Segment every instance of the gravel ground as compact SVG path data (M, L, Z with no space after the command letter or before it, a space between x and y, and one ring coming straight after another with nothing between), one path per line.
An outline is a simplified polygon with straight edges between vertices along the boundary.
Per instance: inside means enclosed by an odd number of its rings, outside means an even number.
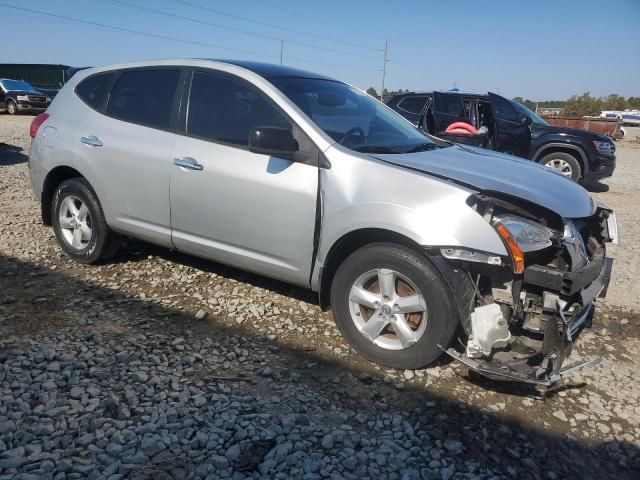
M60 253L51 230L41 225L38 206L29 193L27 163L29 117L0 116L0 440L0 479L243 478L301 478L480 479L636 478L640 467L640 383L636 374L640 353L640 291L637 281L640 264L633 247L640 238L640 146L633 131L618 146L618 168L614 177L594 187L597 198L617 211L624 243L611 251L617 259L609 297L599 311L593 330L583 333L570 360L601 354L603 363L544 395L523 386L487 381L449 362L416 372L381 369L357 356L342 340L329 314L320 312L313 294L275 281L138 242L128 242L112 263L98 266L77 266Z

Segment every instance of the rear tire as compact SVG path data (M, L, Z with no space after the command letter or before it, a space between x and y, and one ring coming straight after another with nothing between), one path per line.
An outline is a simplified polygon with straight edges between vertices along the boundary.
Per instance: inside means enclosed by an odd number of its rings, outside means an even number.
M434 266L426 257L406 247L391 243L378 243L363 247L349 256L338 268L331 286L331 300L333 315L338 328L351 346L369 360L389 367L401 369L418 369L432 363L443 353L440 347L448 348L460 324L460 311L448 285Z
M15 102L13 100L9 99L6 103L6 110L8 114L12 115L16 115L17 113L17 106Z
M578 181L582 176L581 168L580 164L576 158L568 153L560 152L553 152L543 157L540 161L541 164L558 172L574 181Z
M72 178L61 183L55 191L52 203L52 222L55 235L63 251L70 257L80 263L90 264L110 258L116 253L120 243L120 236L111 230L107 225L102 208L96 195L88 182L82 178Z

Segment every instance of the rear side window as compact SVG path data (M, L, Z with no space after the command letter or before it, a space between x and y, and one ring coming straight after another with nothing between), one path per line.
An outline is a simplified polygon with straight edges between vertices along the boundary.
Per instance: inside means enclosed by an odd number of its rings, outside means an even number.
M180 70L157 69L155 70L133 70L123 72L112 89L107 110L108 114L118 119L151 127L163 129L168 129L171 124L171 114L175 95L180 75Z
M113 72L109 72L91 76L80 82L75 89L76 94L88 105L95 108L103 97L111 79L113 76Z
M460 97L456 95L446 94L442 94L437 96L438 101L436 102L435 109L438 112L443 113L461 118L464 117L464 111L463 104Z
M414 96L412 97L407 97L401 100L399 104L398 103L398 108L410 113L415 114L420 114L422 111L426 103L427 97L419 96Z
M254 127L263 126L291 127L291 123L285 117L266 97L263 93L250 85L227 77L219 75L195 72L192 84L188 112L187 131L189 135L209 140L240 146L248 146L249 131Z

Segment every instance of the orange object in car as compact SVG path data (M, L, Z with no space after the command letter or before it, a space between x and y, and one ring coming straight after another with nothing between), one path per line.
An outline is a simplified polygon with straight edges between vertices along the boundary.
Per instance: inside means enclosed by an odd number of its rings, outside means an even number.
M447 133L457 133L474 134L478 134L478 130L471 125L465 122L455 122L448 126L445 131Z

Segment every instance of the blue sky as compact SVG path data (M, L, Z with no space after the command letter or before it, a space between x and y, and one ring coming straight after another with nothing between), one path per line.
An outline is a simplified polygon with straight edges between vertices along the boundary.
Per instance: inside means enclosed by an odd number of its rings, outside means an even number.
M445 89L455 84L461 89L473 91L498 91L508 97L521 96L535 100L565 98L588 91L595 95L617 93L626 96L640 96L640 0L506 1L399 1L381 0L357 1L337 0L307 1L299 0L231 1L183 0L189 3L314 35L309 36L191 7L174 0L120 0L125 2L219 25L215 27L128 7L113 0L0 0L4 42L0 62L62 63L76 66L97 65L131 60L176 57L241 58L279 63L280 38L284 38L284 63L339 78L363 88L373 86L379 90L385 38L389 41L389 61L385 86L390 89ZM3 4L177 38L206 45L195 45L137 35L6 8ZM254 35L224 29L219 26L248 31ZM323 50L298 44L315 45Z

